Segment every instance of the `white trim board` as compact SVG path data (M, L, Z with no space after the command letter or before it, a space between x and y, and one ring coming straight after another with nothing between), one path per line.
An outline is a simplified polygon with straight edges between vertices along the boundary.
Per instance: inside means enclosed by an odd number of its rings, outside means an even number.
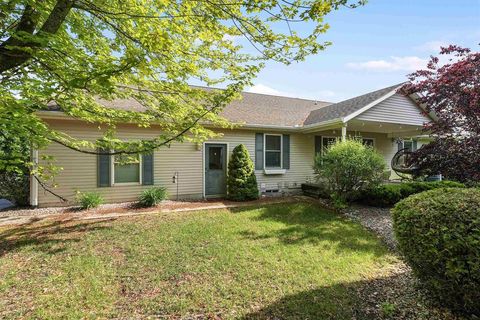
M273 133L263 133L263 168L268 170L272 170L283 169L283 134ZM266 167L266 151L267 153L266 146L266 137L267 135L272 136L280 136L280 167ZM272 151L274 150L269 150Z

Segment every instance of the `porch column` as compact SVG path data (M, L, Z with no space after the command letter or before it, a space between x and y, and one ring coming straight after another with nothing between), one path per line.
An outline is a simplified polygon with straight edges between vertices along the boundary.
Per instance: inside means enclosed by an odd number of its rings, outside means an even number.
M342 134L341 138L342 142L346 141L347 131L347 123L343 123L342 126Z

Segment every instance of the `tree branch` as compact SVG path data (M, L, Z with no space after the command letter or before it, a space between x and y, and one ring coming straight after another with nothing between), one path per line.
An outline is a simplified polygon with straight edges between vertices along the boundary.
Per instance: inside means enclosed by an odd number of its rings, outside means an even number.
M37 14L34 9L29 5L27 5L24 10L22 17L19 24L16 29L15 33L0 46L0 73L13 69L25 63L31 59L32 53L23 49L29 48L32 49L41 47L38 40L36 41L30 37L29 39L22 39L22 34L28 33L31 37L36 27ZM73 0L58 0L48 17L40 29L34 36L38 38L55 34L61 26L71 9L73 4Z
M145 152L149 152L160 147L167 145L176 140L180 137L188 132L192 128L202 119L209 113L213 111L219 107L219 104L206 111L202 114L194 121L180 132L172 137L160 142L153 143L150 147L140 150L130 151L116 151L112 152L92 151L81 149L77 147L67 144L67 143L55 138L50 138L50 140L72 150L87 154L98 155L116 155L125 154L125 155L142 153ZM153 142L154 140L150 140Z
M58 198L63 202L67 202L68 200L65 198L54 192L48 188L44 182L39 179L36 175L33 175L33 176L35 179L44 190L49 193Z

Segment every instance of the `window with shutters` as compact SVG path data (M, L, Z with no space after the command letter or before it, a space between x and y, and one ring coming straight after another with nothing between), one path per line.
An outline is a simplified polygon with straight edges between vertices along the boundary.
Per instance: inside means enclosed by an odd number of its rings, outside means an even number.
M283 153L282 146L282 134L265 134L264 137L265 141L264 142L264 154L265 168L282 168L282 160L283 156L282 151Z
M116 155L113 157L113 163L112 167L113 173L113 184L137 184L141 183L141 159L139 155Z

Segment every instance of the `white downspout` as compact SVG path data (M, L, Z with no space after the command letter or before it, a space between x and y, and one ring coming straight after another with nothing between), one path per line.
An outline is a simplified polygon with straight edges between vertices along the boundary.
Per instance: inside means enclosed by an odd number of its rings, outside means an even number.
M30 176L30 205L34 207L38 206L38 182L32 173ZM38 150L32 148L31 153L31 160L33 164L32 170L35 171L37 167L38 163Z

